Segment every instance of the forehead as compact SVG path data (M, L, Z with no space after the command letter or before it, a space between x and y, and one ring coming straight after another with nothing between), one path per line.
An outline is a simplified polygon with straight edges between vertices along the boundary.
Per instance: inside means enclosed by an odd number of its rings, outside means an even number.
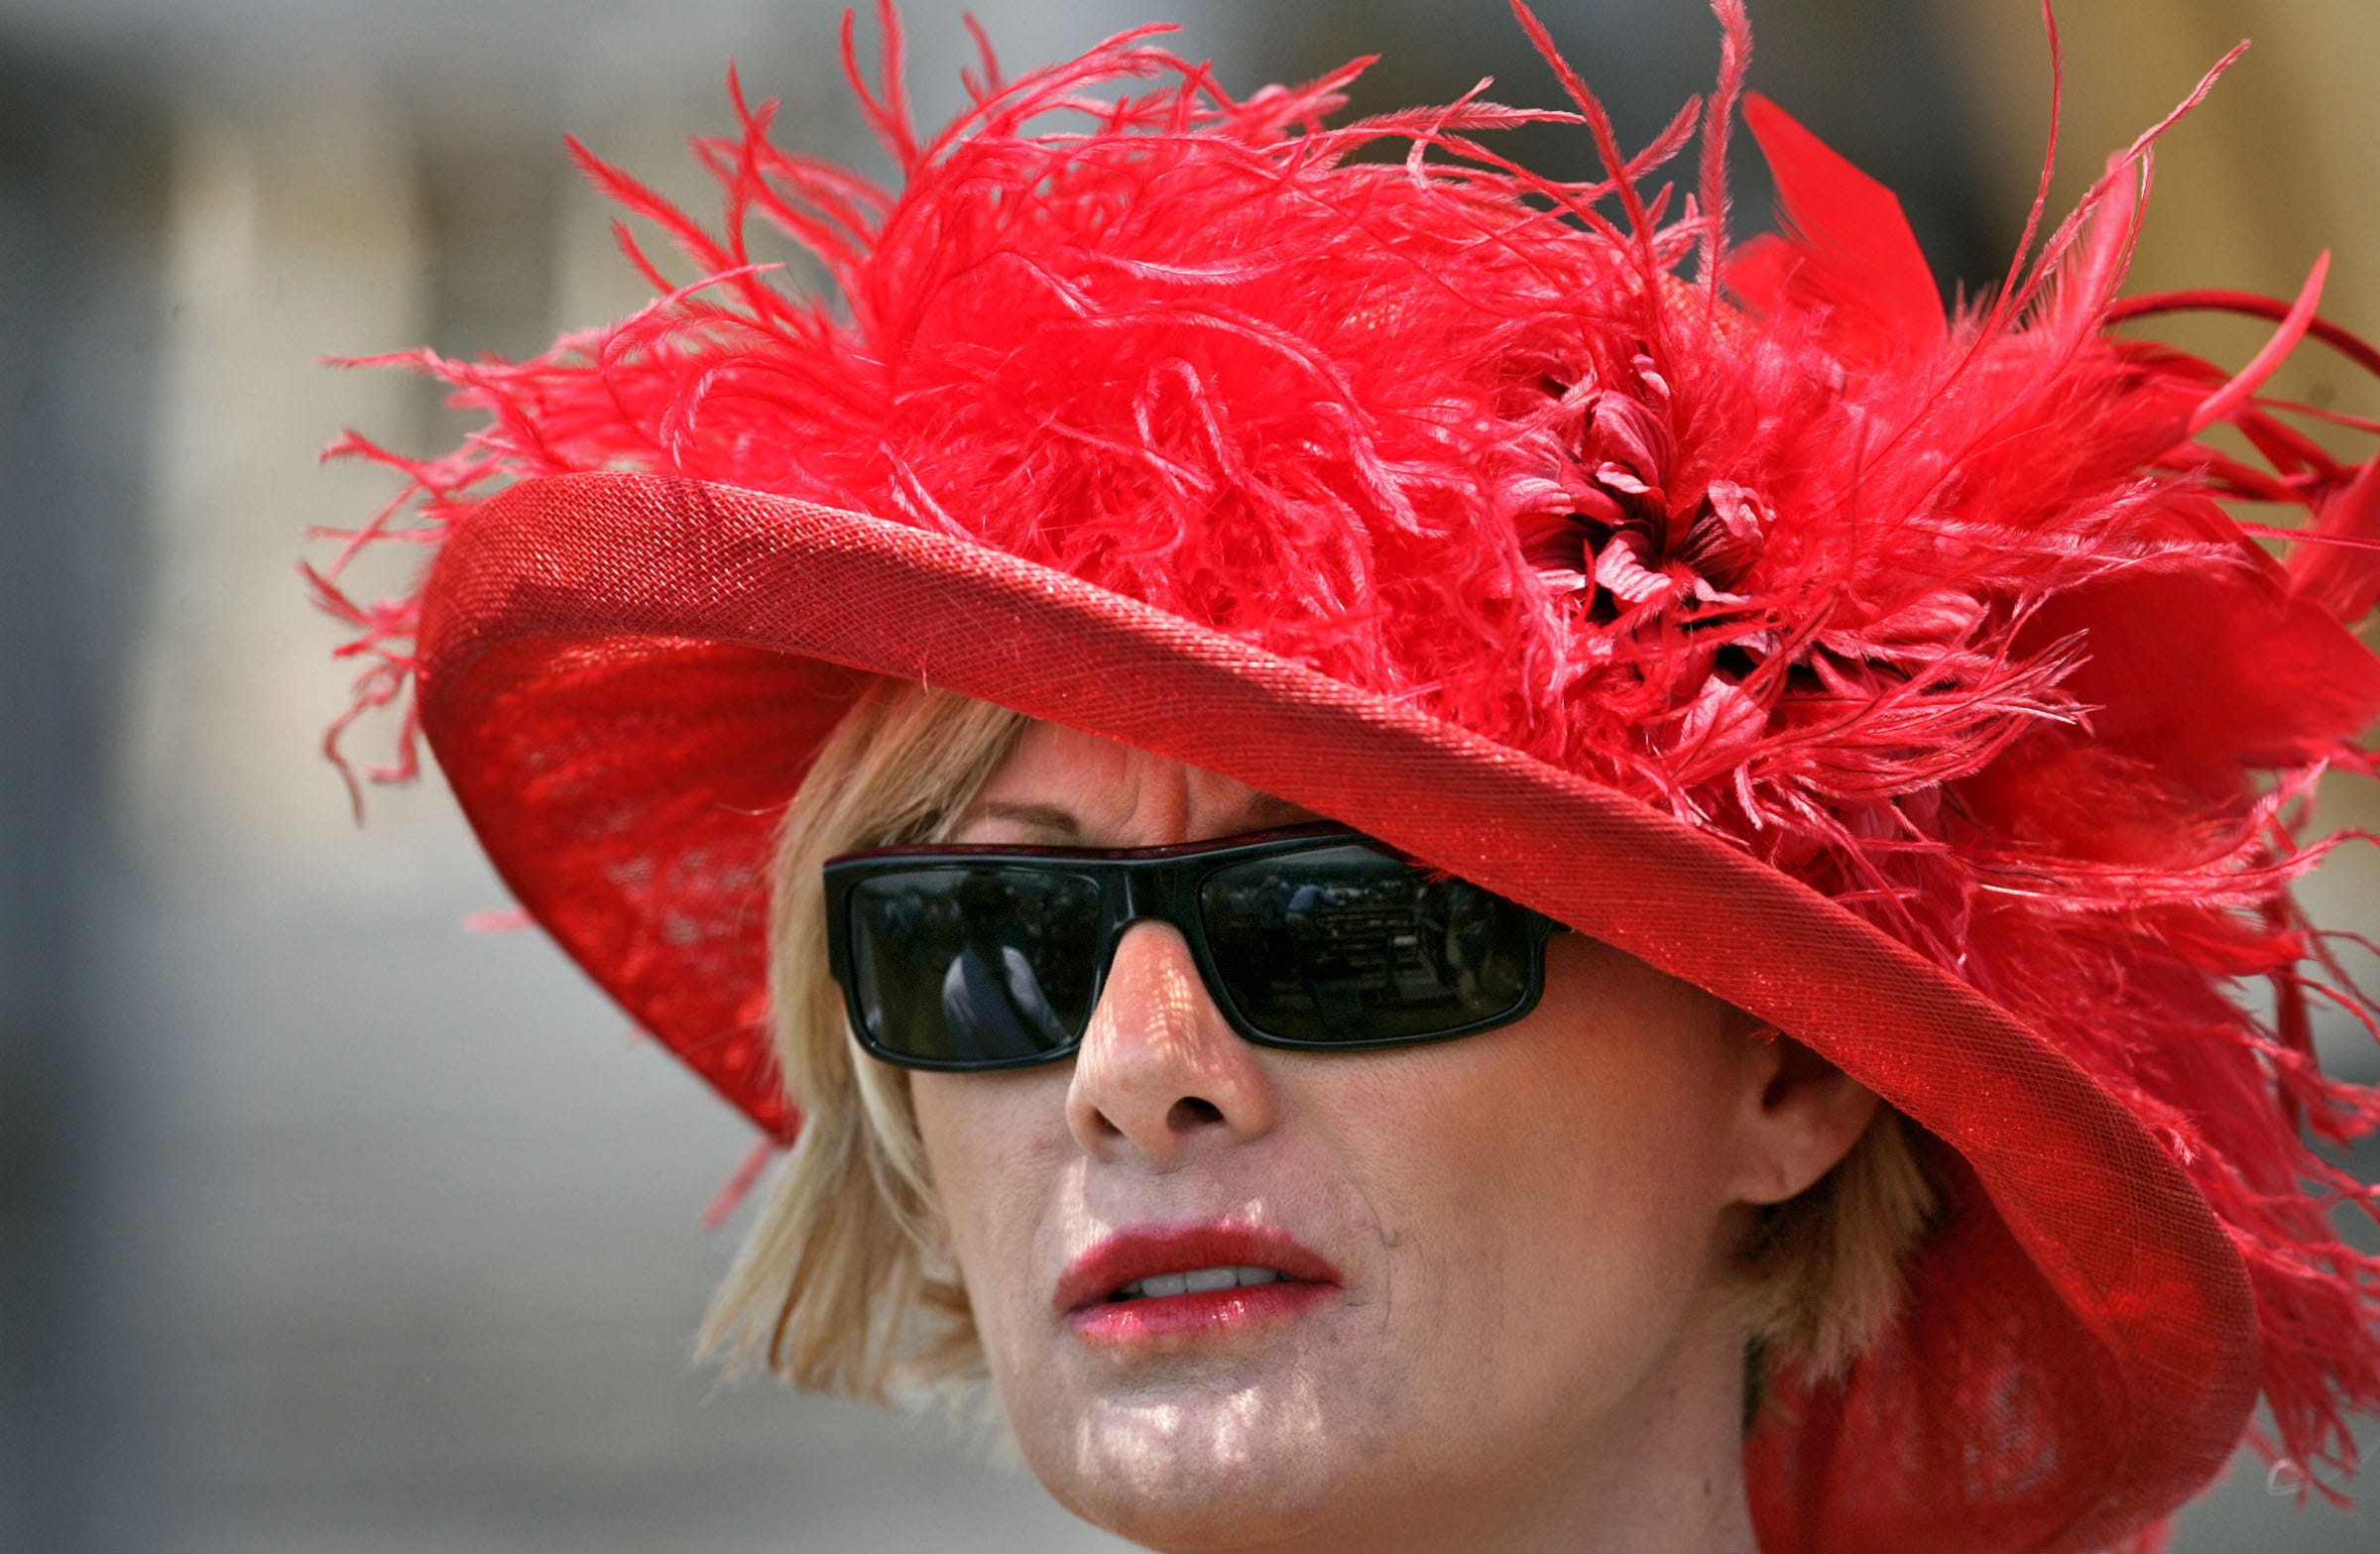
M1096 846L1136 846L1207 839L1320 818L1311 811L1227 777L1119 742L1053 724L1030 722L964 814L955 839Z

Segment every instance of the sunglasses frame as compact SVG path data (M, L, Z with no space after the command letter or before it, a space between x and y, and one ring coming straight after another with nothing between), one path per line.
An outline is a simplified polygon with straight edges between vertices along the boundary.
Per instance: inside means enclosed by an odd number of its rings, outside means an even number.
M1564 926L1536 910L1500 897L1520 915L1527 932L1524 987L1512 1007L1491 1016L1424 1034L1321 1041L1279 1036L1265 1030L1241 1010L1219 972L1199 909L1199 890L1209 876L1235 864L1354 843L1415 868L1430 868L1372 837L1334 822L1320 822L1198 842L1121 849L965 844L892 846L852 852L827 861L824 872L829 971L839 985L853 1037L871 1055L895 1066L939 1072L983 1072L1040 1066L1074 1056L1088 1030L1049 1052L990 1059L925 1059L890 1050L872 1037L860 1000L849 923L853 891L868 880L959 862L1035 864L1092 878L1100 891L1101 903L1089 1010L1097 1011L1121 936L1133 922L1168 921L1184 938L1207 993L1235 1033L1258 1046L1305 1052L1363 1051L1436 1043L1513 1023L1535 1010L1544 990L1544 944Z

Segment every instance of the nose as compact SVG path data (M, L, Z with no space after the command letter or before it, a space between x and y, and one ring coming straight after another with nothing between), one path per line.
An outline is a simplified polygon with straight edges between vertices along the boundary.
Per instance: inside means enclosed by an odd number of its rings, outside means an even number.
M1184 939L1171 924L1143 920L1124 932L1076 1058L1067 1096L1068 1126L1077 1143L1094 1158L1171 1168L1202 1149L1253 1139L1272 1128L1278 1099L1260 1053L1231 1029L1204 983Z

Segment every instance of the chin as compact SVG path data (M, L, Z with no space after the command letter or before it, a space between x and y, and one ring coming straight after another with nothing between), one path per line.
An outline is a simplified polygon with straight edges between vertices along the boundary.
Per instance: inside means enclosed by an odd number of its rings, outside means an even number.
M1075 1411L1056 1410L1044 1421L1017 1429L1025 1459L1046 1490L1072 1513L1137 1544L1161 1551L1248 1547L1287 1539L1318 1527L1355 1488L1368 1431L1323 1430L1319 1411L1280 1402L1259 1390L1212 1391L1188 1386L1174 1394L1103 1400Z
M1161 1476L1155 1483L1133 1484L1123 1472L1067 1486L1054 1495L1069 1512L1137 1546L1170 1554L1193 1554L1197 1551L1269 1547L1310 1537L1326 1520L1330 1491L1319 1485L1290 1486L1264 1481L1264 1476L1194 1474Z

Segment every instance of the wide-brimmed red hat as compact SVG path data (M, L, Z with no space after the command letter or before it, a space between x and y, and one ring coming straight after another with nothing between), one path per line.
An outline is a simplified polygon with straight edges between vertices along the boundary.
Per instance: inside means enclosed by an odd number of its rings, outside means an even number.
M317 578L368 663L356 710L404 699L519 902L635 1017L774 1136L796 1126L771 1060L765 943L773 835L821 739L880 675L944 687L1210 770L1353 825L1608 941L1793 1033L1923 1127L1951 1200L1911 1264L1905 1310L1841 1383L1786 1382L1746 1458L1766 1550L2093 1550L2155 1523L2222 1466L2261 1396L2290 1458L2354 1468L2345 1415L2380 1404L2380 1265L2337 1239L2327 1208L2360 1190L2306 1147L2369 1130L2380 1103L2318 1070L2309 1004L2372 1015L2288 893L2319 852L2295 831L2307 790L2380 713L2380 661L2348 630L2380 597L2380 467L2329 454L2257 387L2310 330L2377 372L2380 354L2314 316L2315 281L2293 306L2223 293L2117 300L2147 167L2146 136L1993 298L1949 312L1894 198L1758 97L1740 103L1782 190L1784 233L1727 246L1725 150L1748 45L1734 0L1720 0L1727 39L1718 90L1634 159L1523 11L1577 111L1522 113L1480 102L1327 127L1354 70L1240 100L1135 33L1012 82L986 57L967 111L929 142L909 126L890 14L884 86L853 83L905 179L896 191L771 144L767 106L697 148L728 195L719 235L581 151L597 183L667 233L701 277L676 290L622 236L662 296L640 314L520 363L406 356L493 418L451 455L420 462L345 442L408 473L409 491L360 535L437 544L417 597L362 606ZM2274 343L2236 376L2110 326L2183 304L2267 314ZM1527 118L1576 122L1611 176L1593 187L1538 179L1475 137ZM753 217L825 268L835 305L790 291L746 243ZM2304 509L2286 537L2227 515L2234 497ZM1647 189L1700 128L1693 196ZM2234 997L2245 978L2276 989L2269 1015Z

